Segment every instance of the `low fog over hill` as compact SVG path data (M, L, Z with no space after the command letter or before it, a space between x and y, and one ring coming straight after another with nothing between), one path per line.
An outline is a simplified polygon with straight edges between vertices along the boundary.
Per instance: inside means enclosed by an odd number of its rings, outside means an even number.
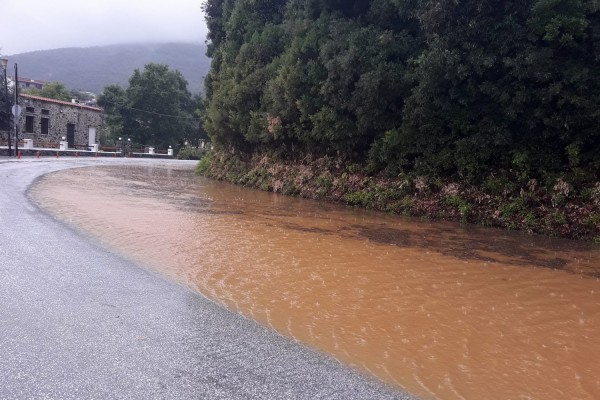
M178 69L188 81L190 92L195 93L202 91L204 77L210 68L210 59L205 56L206 47L202 44L182 43L169 43L165 44L147 43L145 44L127 44L82 48L67 48L30 52L9 56L9 75L14 62L18 63L19 76L46 81L61 81L67 88L98 93L108 84L119 84L126 88L128 80L135 68L142 68L146 64L151 62L169 65L170 69Z

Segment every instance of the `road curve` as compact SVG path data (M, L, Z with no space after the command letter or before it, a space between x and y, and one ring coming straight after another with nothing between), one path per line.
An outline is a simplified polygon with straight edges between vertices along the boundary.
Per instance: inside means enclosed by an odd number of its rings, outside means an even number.
M27 189L38 176L61 169L101 164L154 162L141 160L83 159L25 159L19 161L0 159L0 399L311 399L407 399L411 397L344 366L332 359L267 329L251 320L227 310L184 287L112 253L90 239L48 216L27 199Z

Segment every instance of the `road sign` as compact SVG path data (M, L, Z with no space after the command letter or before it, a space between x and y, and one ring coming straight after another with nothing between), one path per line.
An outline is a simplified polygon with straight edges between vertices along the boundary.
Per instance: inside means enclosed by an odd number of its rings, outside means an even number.
M23 108L19 105L13 105L12 108L12 113L15 117L19 117L21 113L22 109Z

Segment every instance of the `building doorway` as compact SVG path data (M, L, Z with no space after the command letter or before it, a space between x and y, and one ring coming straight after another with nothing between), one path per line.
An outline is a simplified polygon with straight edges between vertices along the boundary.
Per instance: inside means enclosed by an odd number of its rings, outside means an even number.
M94 127L89 127L89 133L88 142L89 146L93 146L96 142L96 128Z
M75 124L67 124L67 136L68 148L74 148L75 146Z

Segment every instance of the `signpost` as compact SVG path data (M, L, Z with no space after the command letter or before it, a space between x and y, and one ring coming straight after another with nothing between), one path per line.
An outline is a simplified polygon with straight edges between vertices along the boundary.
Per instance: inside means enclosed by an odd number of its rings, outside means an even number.
M20 159L20 155L18 149L18 128L19 118L21 114L22 110L21 106L17 104L16 104L12 106L12 113L14 117L15 123L15 152L16 156Z
M15 118L19 118L20 115L22 111L22 107L20 105L16 104L12 106L12 113Z

